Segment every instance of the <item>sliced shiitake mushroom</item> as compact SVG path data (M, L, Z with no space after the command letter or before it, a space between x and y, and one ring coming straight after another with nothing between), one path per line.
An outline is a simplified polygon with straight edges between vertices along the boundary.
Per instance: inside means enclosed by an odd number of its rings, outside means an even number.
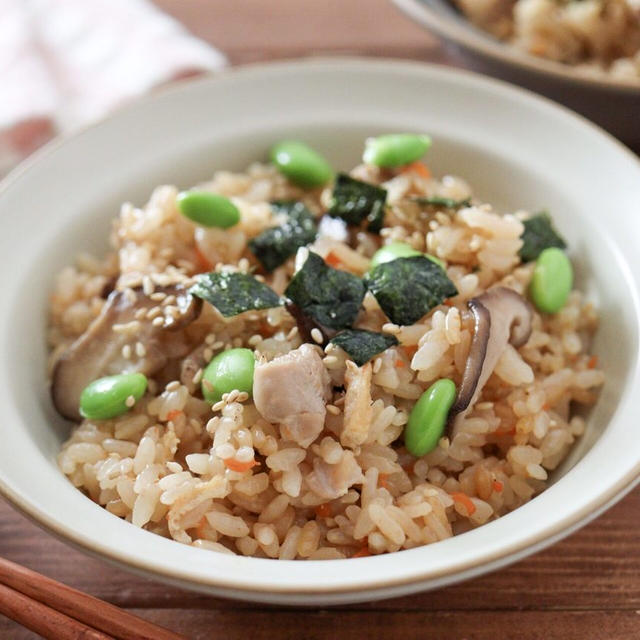
M189 349L182 336L176 332L197 319L201 312L202 300L189 294L182 284L156 288L156 292L161 292L174 297L168 305L146 295L141 288L112 291L100 314L89 327L62 355L55 365L52 376L51 395L56 410L64 417L76 421L80 421L79 400L83 389L92 381L105 376L123 373L139 372L149 376L163 367L169 359L183 357ZM123 348L127 345L132 345L130 357L123 356ZM150 311L155 307L159 308L156 314ZM143 346L135 348L138 343Z
M474 334L457 398L449 413L449 430L452 436L468 411L473 407L508 343L517 348L526 343L531 333L532 310L530 304L515 291L506 287L494 287L481 295L468 301L468 306L475 318Z

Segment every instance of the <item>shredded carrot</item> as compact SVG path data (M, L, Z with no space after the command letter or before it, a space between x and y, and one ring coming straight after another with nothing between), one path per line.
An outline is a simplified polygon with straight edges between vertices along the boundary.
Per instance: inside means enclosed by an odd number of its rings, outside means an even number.
M378 486L386 489L390 489L387 482L388 474L382 473L380 473L378 479Z
M395 363L395 367L398 368L404 368L406 365L404 361L400 359L397 359Z
M207 272L212 270L214 265L210 262L206 256L201 252L197 246L193 248L195 253L197 263L197 267L199 272Z
M431 173L428 167L424 162L416 161L411 163L404 166L401 172L403 173L412 172L419 174L423 178L427 179L431 178Z
M546 411L548 411L550 409L550 405L547 401L547 403L544 403L542 409Z
M493 488L493 490L497 493L498 493L502 492L504 488L504 484L500 481L498 480L494 480L492 484Z
M259 464L255 460L251 460L247 462L240 462L233 458L224 459L224 463L226 467L233 471L240 472L244 472Z
M360 550L353 555L352 558L367 557L371 555L370 550L369 552L368 546L363 546Z
M499 436L515 435L516 431L515 426L505 429L499 429L493 432L492 435Z
M183 413L181 410L174 409L174 410L169 411L167 415L167 421L173 421Z
M457 502L463 506L467 512L467 515L470 516L476 511L476 507L472 500L464 493L459 492L450 494L453 500Z
M276 328L272 326L265 320L260 323L259 329L259 333L264 336L270 337L276 332Z
M332 516L332 511L331 507L329 503L324 503L319 505L315 507L315 512L317 516L323 518L327 518Z
M445 306L449 306L450 307L454 306L454 302L450 299L445 299L443 303Z
M418 345L405 345L402 347L409 358L411 359L418 349Z
M587 367L590 369L594 369L598 364L598 358L596 355L592 356L588 362Z
M197 536L200 538L204 538L204 527L206 523L206 518L203 516L199 522L196 529Z
M331 266L335 268L336 268L342 264L342 262L338 256L332 251L330 251L327 255L325 259L325 262Z
M414 460L409 463L405 465L402 467L405 472L410 475L413 474L416 461Z

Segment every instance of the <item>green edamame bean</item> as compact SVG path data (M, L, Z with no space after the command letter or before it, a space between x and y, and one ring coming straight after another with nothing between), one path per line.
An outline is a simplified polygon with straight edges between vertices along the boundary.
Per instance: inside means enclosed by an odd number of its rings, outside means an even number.
M381 264L400 258L410 257L423 255L432 261L443 269L446 269L444 262L438 258L429 254L424 254L418 251L406 243L398 242L394 242L380 248L372 257L370 267L372 269Z
M271 160L280 172L295 184L304 188L312 188L322 186L331 180L333 173L331 166L324 158L309 146L301 142L293 140L286 140L278 143L272 147L270 154Z
M363 156L364 163L387 168L392 168L408 164L421 158L431 146L431 140L428 135L406 134L390 134L367 139Z
M220 353L212 359L204 371L201 387L205 400L212 403L218 402L224 393L228 393L235 389L252 394L255 360L253 351L245 348L235 348Z
M405 446L412 455L420 457L433 450L437 445L444 431L449 411L456 398L456 387L452 380L444 378L437 381L424 392L412 409L404 434Z
M573 270L570 260L560 248L550 247L541 252L537 259L529 289L530 296L538 310L548 313L556 313L565 305L573 284Z
M129 411L144 394L147 387L147 377L140 373L114 375L100 378L90 383L81 393L79 410L81 415L88 419L104 420L119 416Z
M240 213L236 206L227 198L221 195L205 191L194 191L181 192L177 198L177 205L180 212L185 216L201 226L210 227L216 227L225 229L236 225L240 219Z

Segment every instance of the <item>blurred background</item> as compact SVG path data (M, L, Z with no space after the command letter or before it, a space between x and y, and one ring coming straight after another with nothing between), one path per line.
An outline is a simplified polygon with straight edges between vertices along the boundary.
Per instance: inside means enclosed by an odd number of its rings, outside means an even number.
M273 2L262 0L156 0L0 0L0 72L5 96L0 102L0 173L5 173L16 163L52 137L100 117L121 104L160 85L190 74L217 72L226 66L301 56L351 54L411 58L456 64L462 64L454 54L446 52L437 39L402 15L388 0L279 0Z
M232 0L0 0L0 79L3 89L0 105L0 176L56 134L91 122L124 103L159 86L189 75L217 72L228 66L278 59L328 55L358 55L412 59L485 71L542 93L577 110L606 128L637 151L640 147L640 128L637 124L640 107L640 83L618 85L615 79L576 77L575 67L556 64L520 53L469 23L444 0ZM608 22L584 37L592 46L616 46L617 33L630 33L627 49L634 49L633 39L640 39L640 7L637 0L607 0L611 9L635 12L630 26L618 25L612 33ZM489 12L514 3L497 0L479 2ZM590 0L572 4L593 12L603 0ZM542 7L551 0L527 0L529 6ZM557 43L567 39L567 34L554 36ZM435 33L447 37L447 45Z

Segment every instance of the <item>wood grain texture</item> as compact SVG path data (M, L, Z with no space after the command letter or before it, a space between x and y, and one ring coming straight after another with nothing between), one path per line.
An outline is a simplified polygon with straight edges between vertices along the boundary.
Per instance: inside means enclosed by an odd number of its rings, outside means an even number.
M140 578L79 553L39 529L0 500L0 555L90 594L129 609L140 616L194 639L214 638L264 640L286 639L311 640L338 637L377 639L497 640L516 638L520 640L632 640L640 637L640 487L592 524L549 549L504 570L447 589L391 600L323 610L295 610L222 600L188 592ZM233 64L280 58L347 53L408 58L460 65L460 59L395 10L387 0L155 0L158 5L182 21L194 33L225 51ZM29 640L37 636L0 616L0 640Z

